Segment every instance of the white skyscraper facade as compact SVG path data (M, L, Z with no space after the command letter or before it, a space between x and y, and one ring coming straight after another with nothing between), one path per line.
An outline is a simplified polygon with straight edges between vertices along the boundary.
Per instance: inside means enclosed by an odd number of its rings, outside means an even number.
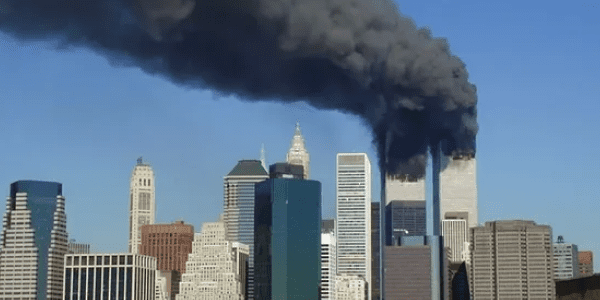
M135 254L139 253L139 246L141 243L141 226L155 223L156 210L155 197L155 175L150 165L143 162L141 156L137 161L137 163L133 170L130 181L130 186L129 225L129 252Z
M62 289L63 283L64 257L67 251L66 217L65 210L65 199L62 195L62 184L53 182L35 181L18 181L11 184L2 226L0 234L0 299L63 299Z
M342 274L359 276L367 282L368 298L371 298L371 203L371 164L366 153L338 153L336 167L336 210L337 222L336 227L337 249L337 273Z
M300 127L298 122L295 129L295 133L292 139L290 148L287 154L287 163L297 165L302 165L304 169L304 179L309 179L310 169L310 159L309 154L305 146L305 140L301 132Z
M336 240L334 232L321 233L321 299L326 300L324 299L331 300L335 299L335 291L336 269Z
M440 176L440 217L445 220L448 213L452 213L467 212L466 220L469 228L477 227L478 223L477 189L476 170L476 160L474 156L468 155L454 157L442 155L441 160L442 170Z
M455 262L460 262L464 261L468 259L468 230L466 220L456 219L445 219L447 220L442 220L441 225L442 227L441 232L444 239L444 246L450 249L450 261Z
M193 243L193 249L186 264L186 271L182 276L180 287L176 300L211 300L215 299L228 300L245 300L245 267L249 252L248 246L235 242L228 241L226 237L226 231L223 219L217 222L203 223L202 233L196 233Z
M553 244L553 257L554 279L557 280L567 280L577 278L579 277L578 256L578 246L574 244L566 243L562 243L562 237L559 237L559 242Z

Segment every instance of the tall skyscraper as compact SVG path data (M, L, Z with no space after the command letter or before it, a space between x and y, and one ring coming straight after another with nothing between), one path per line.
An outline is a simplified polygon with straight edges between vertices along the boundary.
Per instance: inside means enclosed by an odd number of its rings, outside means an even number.
M299 165L303 166L304 170L304 179L309 179L310 169L310 159L309 154L305 146L305 140L301 132L299 124L300 123L296 123L295 133L292 139L290 148L287 154L287 163L295 165Z
M137 163L133 170L130 181L130 203L129 208L130 212L129 217L129 252L135 254L139 253L139 246L141 242L141 226L148 224L154 224L156 215L155 194L155 178L154 173L150 165L143 162L141 157L137 159Z
M564 243L563 237L559 236L557 242L553 244L553 257L554 279L557 280L567 280L577 278L579 277L578 256L578 249L577 245L568 243Z
M156 261L155 257L126 253L118 254L69 254L65 256L64 279L65 277L64 291L65 299L79 300L102 299L155 300Z
M477 189L476 170L476 159L473 155L451 156L441 155L441 166L442 170L439 176L440 217L445 220L448 213L454 213L467 212L466 222L469 228L477 227L478 223Z
M226 226L221 218L218 222L203 223L201 233L196 233L193 244L193 250L186 264L186 271L182 276L179 295L175 296L177 300L202 300L207 299L238 300L245 299L246 274L246 267L249 250L247 246L236 242L229 241L226 237Z
M514 220L516 221L502 221L486 222L484 226L472 228L470 236L472 249L471 254L471 274L470 283L473 293L473 299L554 299L555 292L553 272L552 231L548 225L538 225L531 221Z
M3 221L3 227L0 236L0 299L62 299L64 260L68 241L66 229L65 200L62 194L62 184L54 182L34 181L18 181L11 184Z
M254 258L254 217L255 195L255 183L261 182L269 178L267 171L263 168L260 160L240 160L224 179L224 219L226 227L226 236L229 241L242 243L249 246L249 254L250 252L248 275L248 299L253 299Z
M592 251L581 251L578 253L579 269L579 273L581 277L585 277L594 275L593 264L593 255Z
M256 299L266 300L275 299L318 299L321 280L321 185L319 181L287 178L282 174L271 172L271 178L256 185L255 228L255 265L254 290ZM270 169L273 170L276 165L272 165Z
M371 164L366 153L338 153L336 167L336 202L337 230L337 266L338 274L361 276L367 283L368 293L368 299L371 299L371 261L372 257L371 248Z

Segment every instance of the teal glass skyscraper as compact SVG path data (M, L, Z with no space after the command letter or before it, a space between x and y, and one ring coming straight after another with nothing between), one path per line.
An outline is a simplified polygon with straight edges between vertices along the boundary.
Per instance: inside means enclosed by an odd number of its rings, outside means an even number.
M54 182L34 181L18 181L11 184L2 229L0 233L0 299L62 299L64 256L67 251L67 242L65 204L65 199L62 195L62 184Z
M255 273L254 283L255 298L264 300L287 299L310 300L319 298L319 287L321 279L321 183L317 181L286 178L272 178L255 185L255 253L254 260Z

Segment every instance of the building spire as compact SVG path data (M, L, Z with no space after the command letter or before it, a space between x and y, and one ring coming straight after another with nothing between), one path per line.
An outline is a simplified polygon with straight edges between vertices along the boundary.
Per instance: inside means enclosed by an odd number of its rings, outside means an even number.
M290 148L287 154L287 163L295 165L302 165L304 169L304 179L308 179L309 175L309 164L310 160L309 158L309 154L305 146L305 141L300 128L299 122L296 122L295 133L292 139Z

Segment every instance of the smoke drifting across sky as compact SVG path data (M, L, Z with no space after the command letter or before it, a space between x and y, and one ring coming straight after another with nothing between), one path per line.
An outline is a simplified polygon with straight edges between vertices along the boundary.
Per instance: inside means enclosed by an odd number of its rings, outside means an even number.
M337 110L360 116L372 130L382 172L401 175L408 174L419 177L425 174L427 150L443 140L447 141L443 152L474 154L477 129L476 112L477 97L475 87L468 82L468 75L463 62L451 54L445 39L432 38L428 30L418 29L410 19L400 16L394 4L387 0L102 0L0 0L0 30L20 39L52 40L63 46L82 46L90 48L120 65L138 67L149 73L158 74L174 82L187 86L211 89L223 94L234 94L243 99L254 101L306 101L316 108Z

